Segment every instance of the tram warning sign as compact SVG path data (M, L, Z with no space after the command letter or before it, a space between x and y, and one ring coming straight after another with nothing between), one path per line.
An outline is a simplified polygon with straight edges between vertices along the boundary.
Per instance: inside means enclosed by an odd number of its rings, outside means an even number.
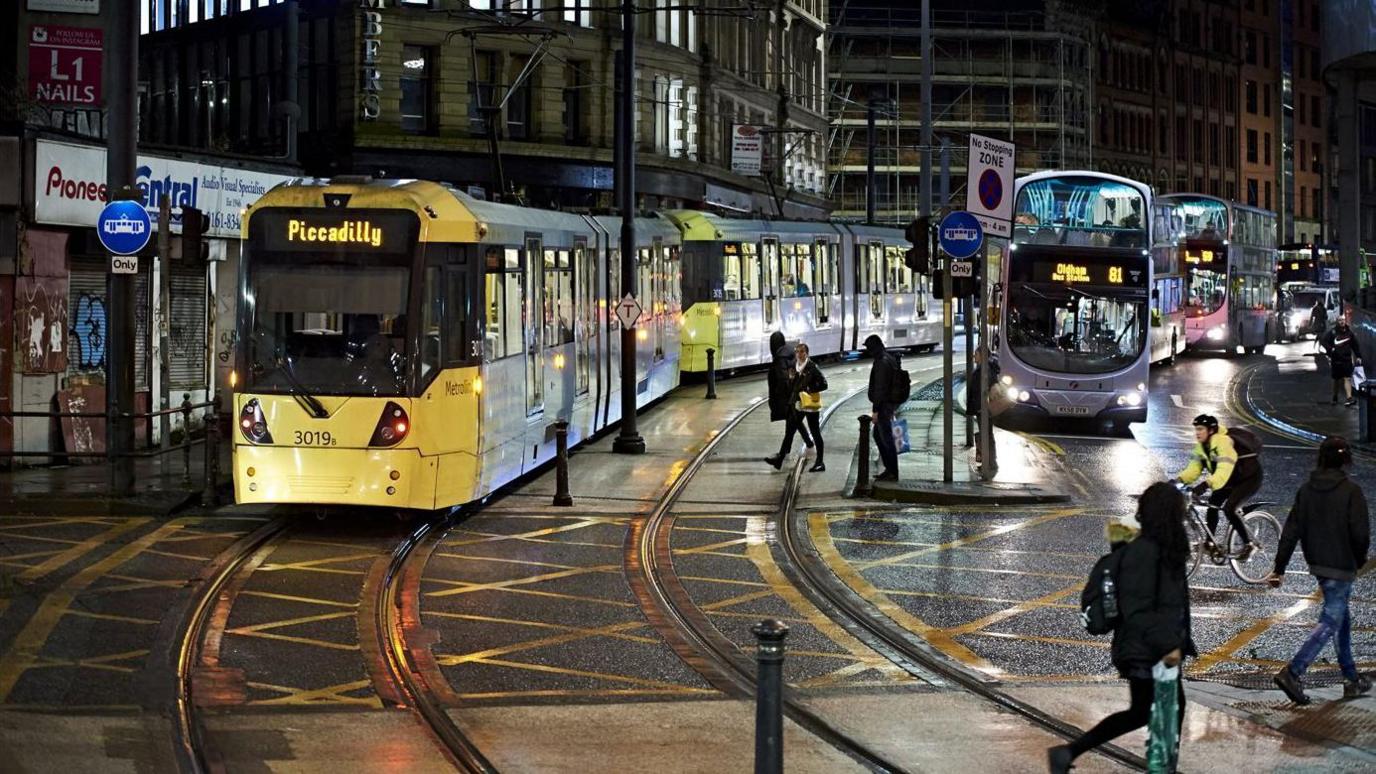
M1013 195L1016 147L1011 143L971 133L967 169L967 200L965 209L975 215L986 232L996 236L1007 237L1011 235L1011 223L1013 212Z
M616 315L623 329L628 329L634 326L642 314L642 308L636 299L631 294L626 294L617 305L616 310Z

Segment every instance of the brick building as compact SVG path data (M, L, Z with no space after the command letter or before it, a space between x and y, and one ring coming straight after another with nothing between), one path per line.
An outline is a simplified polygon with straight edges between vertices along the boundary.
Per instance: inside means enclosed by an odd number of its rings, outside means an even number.
M491 114L509 197L537 206L592 209L612 207L616 72L621 20L613 4L573 0L310 0L199 4L147 0L140 62L146 89L141 126L145 141L287 157L293 120L299 130L299 161L314 175L349 173L437 179L494 193L499 189L487 120ZM694 8L671 0L642 0L637 18L637 183L643 207L703 207L804 217L825 217L828 210L822 197L825 131L824 0L748 4L714 0ZM786 153L767 158L761 178L731 172L732 124L763 127ZM298 17L296 56L286 43L292 15Z

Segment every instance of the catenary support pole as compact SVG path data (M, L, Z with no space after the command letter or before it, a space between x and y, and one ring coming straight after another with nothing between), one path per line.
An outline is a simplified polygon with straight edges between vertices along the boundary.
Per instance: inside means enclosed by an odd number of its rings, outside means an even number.
M622 296L635 297L636 242L635 213L636 204L635 179L636 154L635 149L636 86L635 79L635 47L636 8L632 0L624 0L622 7L623 43L620 63L621 73L619 155L621 170L620 202L621 206L620 275ZM637 329L634 325L621 327L621 416L619 432L613 443L613 451L625 454L637 454L645 452L645 442L638 432L636 411L637 377Z
M866 225L874 225L876 216L876 112L875 100L872 95L867 102L866 110L867 130L866 176Z
M971 383L973 374L975 348L974 347L974 316L976 312L976 298L973 296L961 299L964 309L963 313L965 354L964 379L968 395L972 387ZM970 448L974 442L973 434L974 420L967 400L965 415L964 429L965 435L965 448Z
M983 247L980 260L981 271L977 286L976 312L979 323L978 344L981 364L978 388L980 392L982 409L979 418L980 449L982 449L980 470L981 480L991 481L997 472L997 458L989 409L993 359L989 339L990 324L986 317L989 310L989 284L994 275L989 266L988 259L989 249L987 243Z
M156 329L150 332L150 337L156 337L158 342L157 356L154 360L156 390L154 394L154 408L159 411L170 407L170 337L171 241L170 227L171 219L171 198L164 193L159 204L157 247L157 268L156 277L158 293L156 308ZM170 450L170 414L161 414L158 418L160 445L163 450Z
M928 216L932 213L932 144L933 140L931 107L933 62L932 63L930 17L930 0L921 0L921 52L922 74L920 90L921 112L921 165L919 215Z
M105 91L108 107L107 189L111 200L141 198L134 186L136 160L139 16L136 3L116 2L109 4L108 17L111 33L106 39ZM134 444L134 427L131 415L134 409L135 307L134 276L110 273L107 277L107 306L108 310L106 394L107 424L107 450L112 460L110 482L112 494L125 496L133 494L135 482L134 460L131 456Z

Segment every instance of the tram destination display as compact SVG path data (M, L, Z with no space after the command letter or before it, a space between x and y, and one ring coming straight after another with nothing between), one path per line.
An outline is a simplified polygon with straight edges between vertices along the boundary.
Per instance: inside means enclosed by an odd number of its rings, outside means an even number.
M250 221L250 237L259 240L265 250L288 252L358 252L384 254L404 254L411 250L417 236L418 220L412 213L393 210L341 209L332 210L300 210L270 209L254 213Z

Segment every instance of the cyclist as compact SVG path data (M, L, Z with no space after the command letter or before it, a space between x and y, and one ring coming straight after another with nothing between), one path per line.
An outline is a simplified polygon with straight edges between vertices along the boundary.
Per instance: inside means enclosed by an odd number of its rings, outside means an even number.
M1206 520L1211 534L1216 531L1218 520L1218 506L1222 506L1233 529L1237 532L1244 544L1238 560L1247 561L1254 549L1251 538L1239 514L1239 508L1244 500L1259 491L1263 478L1263 474L1258 455L1259 440L1248 430L1238 430L1232 437L1213 415L1201 414L1192 421L1196 442L1189 465L1176 476L1183 484L1190 485L1203 477L1202 485L1195 491L1200 492L1205 485L1212 490Z

